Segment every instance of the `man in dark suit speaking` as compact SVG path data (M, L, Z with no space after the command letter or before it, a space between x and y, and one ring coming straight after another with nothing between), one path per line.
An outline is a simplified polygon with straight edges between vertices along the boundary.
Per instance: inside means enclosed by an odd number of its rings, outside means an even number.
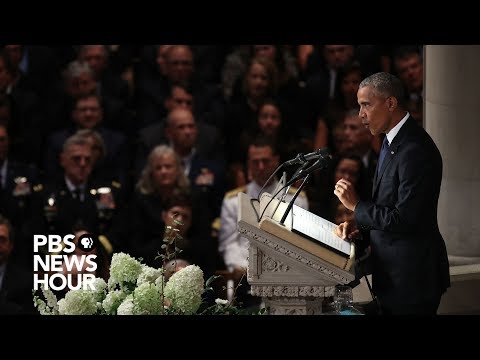
M437 209L442 177L442 159L439 151L431 137L410 115L404 108L404 90L399 79L389 73L376 73L361 82L357 95L362 122L374 136L381 133L386 134L379 157L376 173L374 177L371 201L359 200L353 185L343 178L337 182L334 193L346 207L354 212L355 224L343 223L336 230L337 235L353 240L362 235L364 240L369 239L373 289L383 314L436 314L442 295L450 285L449 266L445 244L438 227L437 218Z

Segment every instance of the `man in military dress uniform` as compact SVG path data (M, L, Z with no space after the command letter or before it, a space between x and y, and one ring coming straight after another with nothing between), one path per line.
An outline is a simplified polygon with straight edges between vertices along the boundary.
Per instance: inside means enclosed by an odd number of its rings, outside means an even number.
M65 141L59 162L64 170L63 176L45 185L42 193L39 212L43 215L37 219L36 230L38 234L54 234L63 235L72 233L73 229L81 227L90 231L95 234L109 236L113 233L117 234L122 232L111 229L114 219L119 210L119 194L121 185L115 181L107 183L90 178L93 166L91 143L83 136L75 134ZM120 242L116 239L110 239L114 247Z
M246 186L240 187L229 192L225 196L223 200L221 212L221 221L219 237L219 252L222 254L225 265L229 271L233 271L240 277L245 273L248 265L248 239L240 236L237 230L238 200L238 193L243 192L256 199L258 195L262 195L258 193L279 164L279 157L276 152L272 143L264 138L258 138L252 142L248 148L248 154L247 161L248 173L251 180ZM308 210L308 200L303 191L296 199L295 204L303 208ZM278 179L272 179L271 183L265 186L264 192L273 193L278 183ZM291 200L296 189L291 188L286 197L286 201ZM246 284L238 289L247 289ZM242 293L237 293L238 297L242 297ZM248 298L243 300L248 302Z

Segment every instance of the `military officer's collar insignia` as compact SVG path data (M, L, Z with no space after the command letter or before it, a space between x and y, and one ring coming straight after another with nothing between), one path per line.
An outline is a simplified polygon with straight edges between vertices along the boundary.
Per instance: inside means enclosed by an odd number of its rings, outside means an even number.
M116 209L116 205L112 190L110 187L101 187L97 189L93 189L90 191L92 195L97 196L96 204L98 210L112 209Z
M43 190L43 185L41 184L37 184L39 185L35 185L33 188L34 192L38 192Z
M97 194L99 195L103 195L110 194L112 191L110 187L101 187L99 188L94 188L89 191L91 195L96 196Z
M12 192L13 196L25 196L31 194L31 186L26 177L16 177L14 180L15 186Z
M120 183L116 181L112 181L112 186L118 189L122 188L121 187L121 184Z

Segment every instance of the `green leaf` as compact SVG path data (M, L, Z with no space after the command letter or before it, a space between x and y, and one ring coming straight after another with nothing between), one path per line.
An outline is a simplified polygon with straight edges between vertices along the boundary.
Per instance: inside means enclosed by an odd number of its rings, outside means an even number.
M205 284L205 287L211 287L211 284L216 280L220 278L222 278L222 276L218 275L213 275L208 279L207 280Z

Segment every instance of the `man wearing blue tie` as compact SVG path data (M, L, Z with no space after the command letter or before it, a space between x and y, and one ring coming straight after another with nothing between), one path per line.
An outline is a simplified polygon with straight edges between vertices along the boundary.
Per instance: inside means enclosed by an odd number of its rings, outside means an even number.
M364 240L369 240L373 287L373 291L378 300L382 313L387 315L416 314L432 315L436 314L442 295L450 285L449 266L445 244L438 227L437 216L437 209L442 177L442 159L439 150L429 135L410 115L405 109L404 100L404 90L399 79L388 73L376 73L361 82L356 96L361 109L359 115L363 123L373 135L384 133L385 137L379 157L377 168L374 178L371 201L359 200L352 183L344 179L339 180L335 187L334 193L346 207L354 212L355 224L347 222L340 224L335 233L342 238L352 240L362 236Z

